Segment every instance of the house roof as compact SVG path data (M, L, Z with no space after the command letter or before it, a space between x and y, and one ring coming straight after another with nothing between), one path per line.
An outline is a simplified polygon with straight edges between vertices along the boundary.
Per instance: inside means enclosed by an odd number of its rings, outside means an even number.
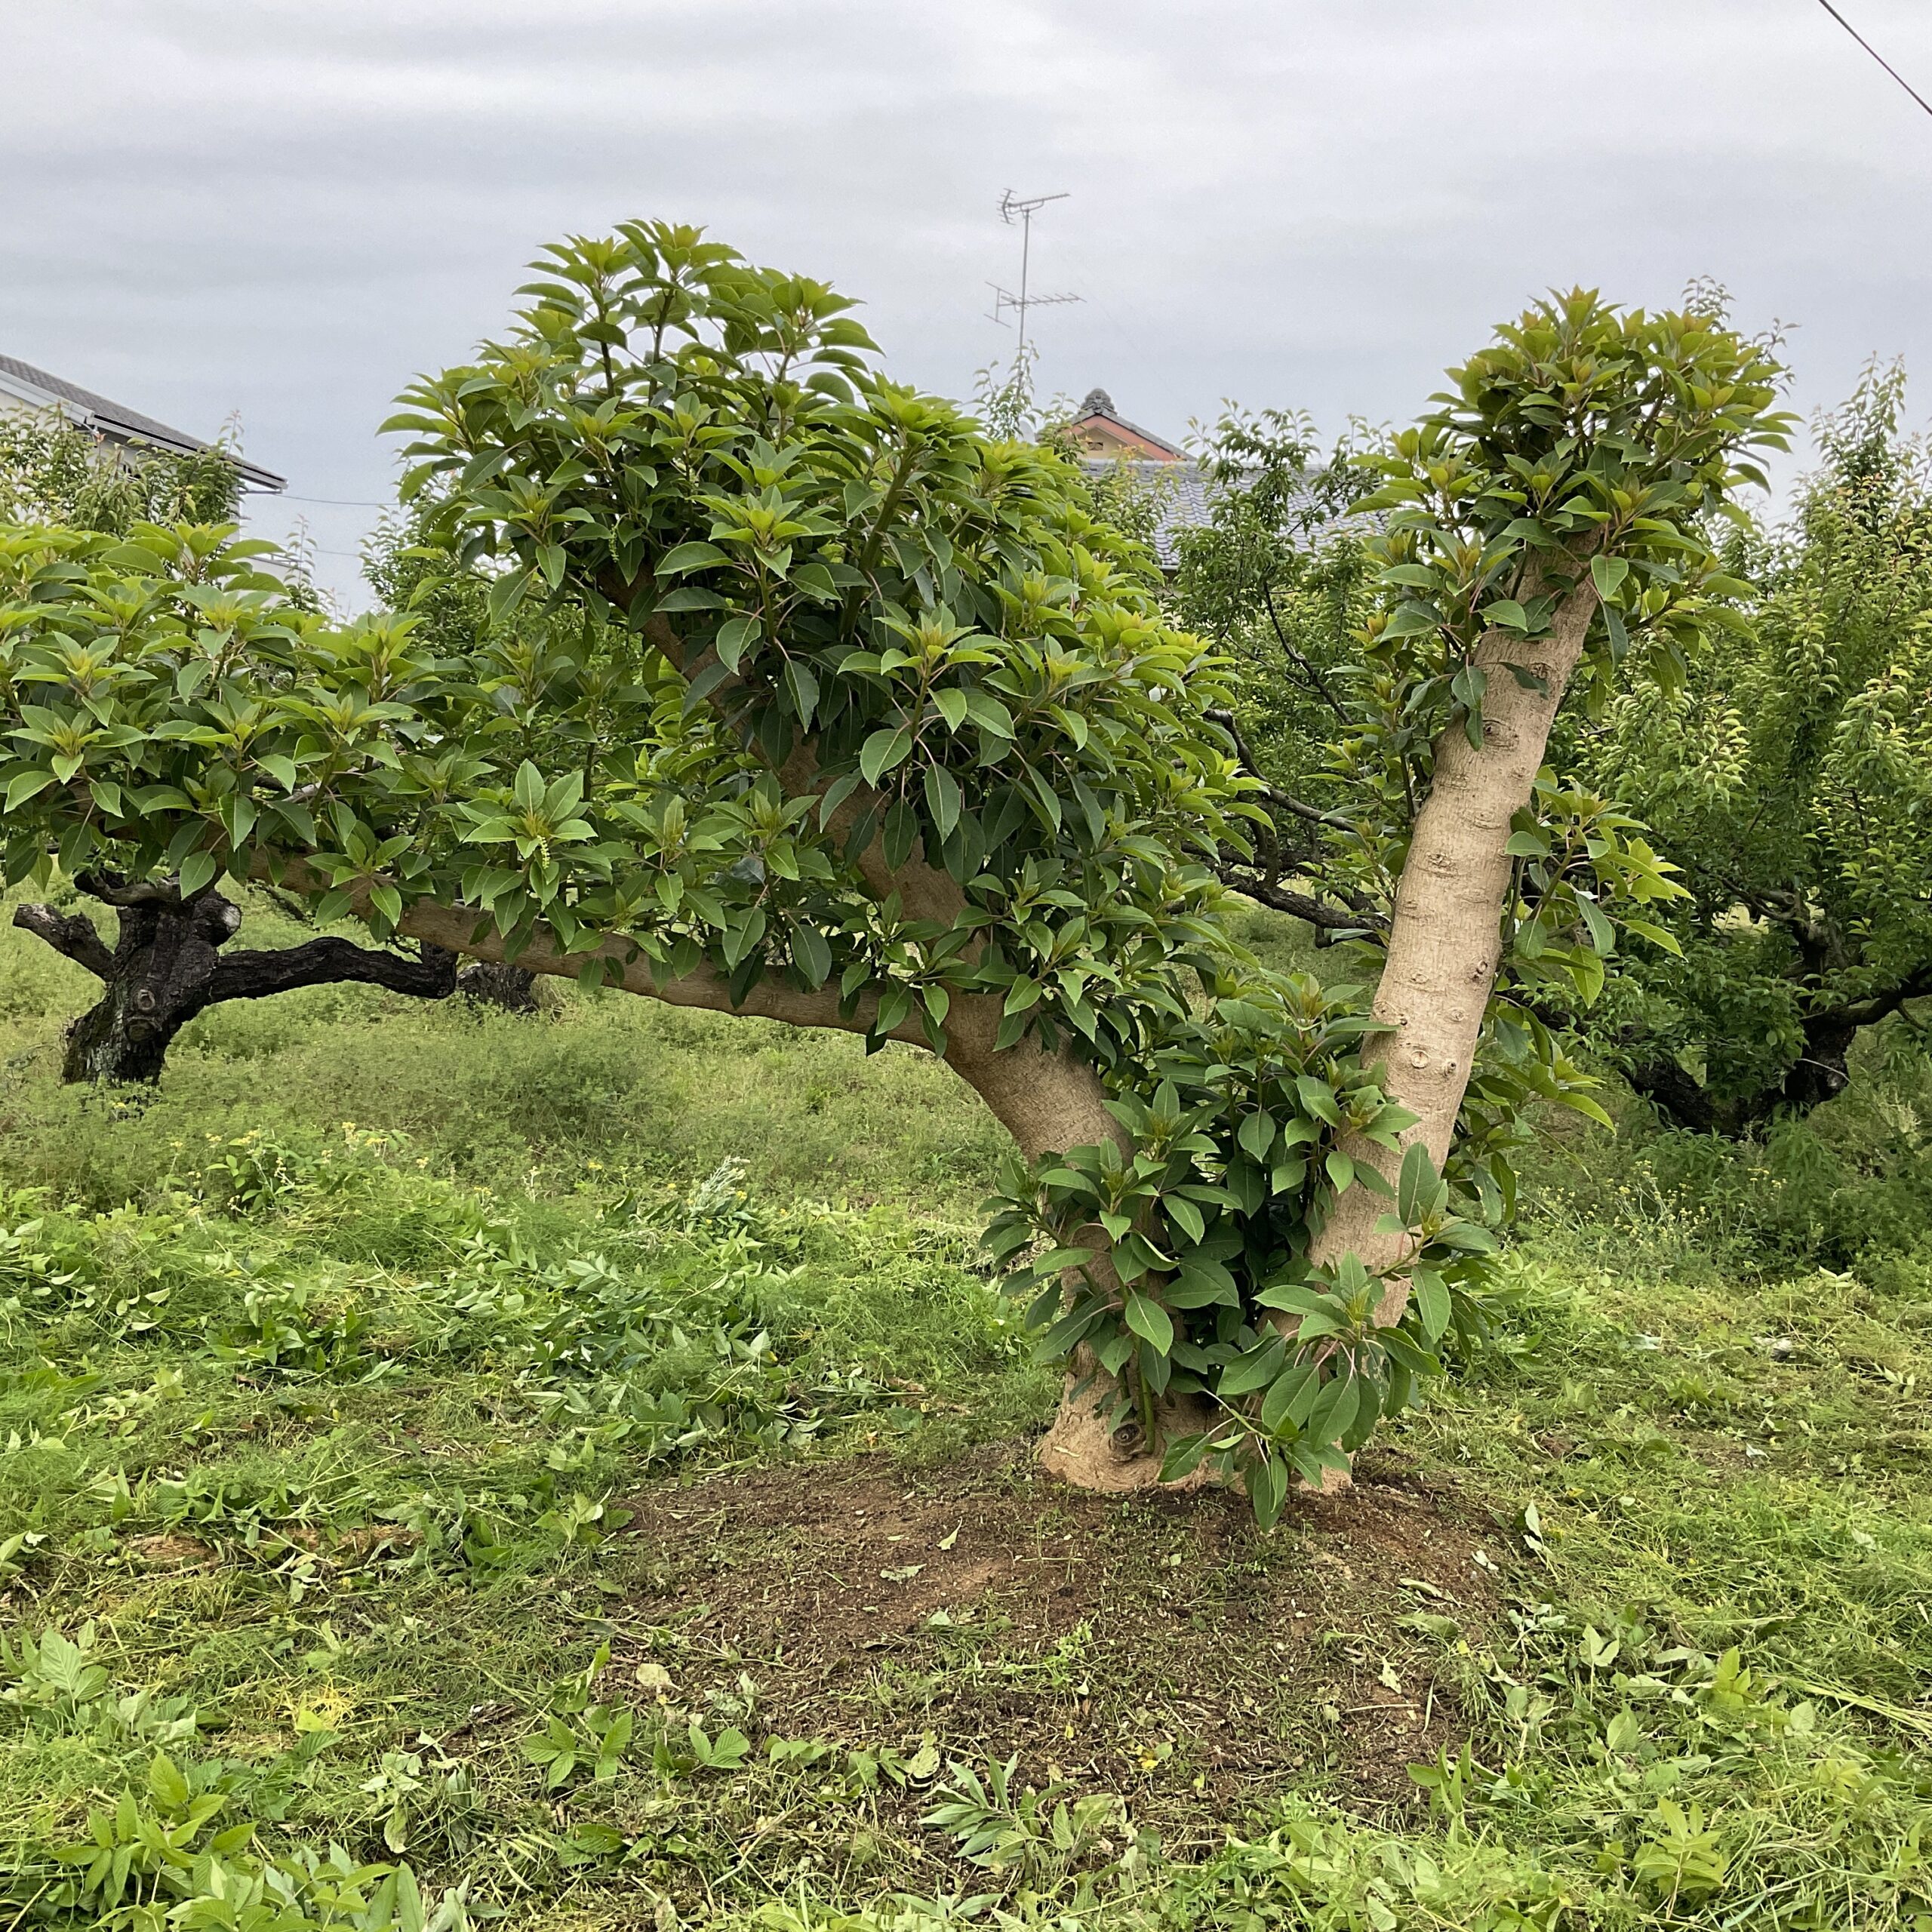
M56 410L80 426L92 429L109 440L124 444L146 444L178 454L198 454L217 447L14 357L0 354L0 392L42 410ZM226 451L222 451L248 488L276 493L285 488L285 479Z
M1180 565L1178 537L1183 531L1205 526L1211 520L1210 482L1204 470L1195 463L1183 460L1098 456L1082 457L1081 466L1090 475L1100 478L1125 472L1138 489L1146 490L1154 499L1155 516L1151 543L1163 571L1172 572Z
M1111 397L1104 389L1097 387L1089 391L1079 410L1067 426L1068 432L1078 441L1083 429L1103 442L1137 448L1143 459L1161 463L1183 460L1184 453L1177 446L1119 416Z

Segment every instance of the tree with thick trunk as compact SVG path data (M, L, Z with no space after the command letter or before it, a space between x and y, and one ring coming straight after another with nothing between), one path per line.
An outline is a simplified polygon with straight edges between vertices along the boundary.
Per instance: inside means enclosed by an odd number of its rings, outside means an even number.
M416 957L360 947L339 937L323 937L291 948L224 952L242 924L241 909L212 888L186 900L168 881L132 882L84 873L75 882L81 890L115 909L119 924L116 943L110 949L86 915L33 903L17 907L14 921L103 981L103 994L67 1031L62 1078L69 1083L152 1084L161 1078L168 1048L184 1026L208 1008L232 1000L260 998L309 986L355 983L426 998L445 998L458 983L455 954L430 945Z
M877 375L869 340L822 285L750 268L692 229L636 225L552 251L514 340L405 397L425 531L488 577L495 617L540 603L558 653L541 707L501 699L495 659L453 662L402 617L294 624L251 577L245 548L156 532L148 613L106 637L88 614L91 576L129 571L62 533L0 533L25 613L12 635L36 682L12 722L8 875L115 856L129 877L175 874L190 899L226 874L268 879L375 933L672 1002L910 1044L941 1057L1008 1128L1016 1148L986 1240L1068 1383L1043 1453L1057 1473L1103 1488L1233 1476L1271 1521L1292 1481L1334 1475L1466 1315L1506 1198L1506 1143L1530 1094L1586 1101L1549 1037L1509 1002L1540 974L1598 980L1614 906L1671 890L1624 818L1571 795L1541 763L1566 691L1681 657L1713 594L1703 522L1723 502L1737 450L1777 436L1770 365L1704 316L1624 315L1584 295L1537 309L1458 375L1462 395L1382 459L1380 604L1364 636L1360 721L1339 755L1361 774L1358 809L1334 816L1389 951L1378 1000L1260 968L1227 937L1216 863L1269 814L1222 718L1235 697L1226 662L1164 622L1152 559L1096 516L1079 470L1051 450L991 442L956 409ZM205 620L208 580L229 586L221 634Z
M1869 997L1804 1011L1798 1023L1797 1054L1780 1076L1774 1072L1753 1088L1726 1091L1694 1075L1660 1042L1638 1036L1612 1039L1626 1080L1672 1125L1696 1133L1712 1133L1736 1140L1751 1135L1780 1115L1801 1117L1844 1092L1851 1082L1850 1053L1862 1030L1909 1011L1914 1001L1932 997L1932 969L1881 988Z

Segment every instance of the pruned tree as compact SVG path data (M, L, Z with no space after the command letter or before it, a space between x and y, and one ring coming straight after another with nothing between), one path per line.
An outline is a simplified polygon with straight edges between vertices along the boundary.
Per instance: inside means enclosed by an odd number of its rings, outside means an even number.
M117 938L109 946L87 915L36 903L16 907L13 921L102 980L103 996L68 1027L62 1073L68 1082L151 1083L160 1078L168 1048L183 1026L211 1005L322 983L365 983L427 998L447 995L455 979L455 959L430 950L413 954L361 948L341 937L321 937L291 949L223 952L240 928L241 909L211 888L184 897L173 881L83 870L73 881L82 892L116 912ZM124 550L95 549L131 574L102 572L94 612L107 625L229 626L235 649L249 648L251 623L271 600L281 615L312 618L315 601L305 586L260 576L252 565L272 547L222 545L239 500L239 475L230 454L220 448L189 454L118 449L66 421L16 415L0 418L0 512L23 523L52 525L128 540ZM140 589L168 568L164 557L142 547L143 533L158 533L156 517L189 527L162 544L179 566L180 582L152 602ZM74 659L84 703L94 695L92 678L82 660ZM19 723L30 732L51 716L43 707Z
M32 535L8 538L14 660L45 665L42 735L11 728L8 874L115 856L127 876L270 875L372 929L686 1005L845 1031L940 1054L1012 1133L1019 1154L988 1237L1069 1376L1044 1457L1073 1481L1123 1487L1216 1467L1240 1475L1267 1521L1295 1477L1322 1481L1428 1370L1494 1244L1514 1108L1533 1091L1587 1103L1547 1032L1491 1002L1531 943L1503 929L1517 836L1535 829L1543 743L1568 689L1675 666L1699 635L1714 565L1703 534L1743 449L1779 435L1769 363L1706 316L1620 314L1582 294L1537 308L1458 374L1458 394L1385 457L1383 601L1362 640L1376 675L1401 688L1400 755L1422 806L1373 848L1400 875L1378 997L1261 971L1226 939L1213 860L1260 811L1216 713L1232 698L1226 662L1163 621L1146 553L1094 517L1078 470L1048 450L989 442L959 411L876 374L869 339L822 284L752 268L692 229L638 225L551 251L512 337L406 396L413 491L436 493L441 541L495 573L498 614L538 601L582 666L567 703L509 724L469 663L436 661L403 622L303 626L250 654L136 626L97 636L88 599L106 562ZM1583 974L1597 939L1582 881L1560 868L1546 903ZM54 638L88 629L85 667Z
M213 1005L324 984L364 983L423 998L446 998L458 983L456 955L430 946L414 955L359 947L341 937L323 936L290 948L224 952L242 926L242 909L212 886L184 900L176 885L165 881L128 881L83 872L75 882L80 891L117 911L118 939L110 948L87 915L37 903L17 906L13 921L103 982L103 996L68 1027L63 1075L68 1082L152 1083L160 1078L168 1048L186 1024Z

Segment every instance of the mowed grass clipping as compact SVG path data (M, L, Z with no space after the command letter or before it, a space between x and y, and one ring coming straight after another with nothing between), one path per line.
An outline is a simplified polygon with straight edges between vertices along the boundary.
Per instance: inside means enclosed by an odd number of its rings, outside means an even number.
M0 940L0 1899L20 1926L1043 1926L1411 1927L1930 1925L1932 1558L1924 1400L1932 1305L1910 1220L1910 1069L1876 1066L1804 1146L1730 1154L1644 1134L1552 1143L1531 1161L1533 1207L1502 1331L1367 1458L1355 1501L1302 1503L1262 1537L1233 1498L1095 1500L1041 1481L1029 1447L1056 1393L977 1260L973 1211L1001 1149L950 1075L912 1054L569 993L555 1015L520 1020L350 992L297 995L206 1015L144 1106L59 1090L57 1035L88 982L11 931ZM1884 1243L1847 1233L1860 1198L1896 1204ZM300 929L258 905L250 943Z

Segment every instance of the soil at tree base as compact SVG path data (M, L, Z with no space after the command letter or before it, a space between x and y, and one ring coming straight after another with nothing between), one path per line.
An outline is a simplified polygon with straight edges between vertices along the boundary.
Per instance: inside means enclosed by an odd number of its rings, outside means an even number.
M666 1702L704 1717L706 1690L748 1672L758 1688L757 1724L773 1735L905 1751L930 1737L946 1764L1020 1758L1018 1785L1053 1780L1124 1796L1134 1827L1158 1829L1171 1853L1208 1850L1255 1804L1291 1783L1375 1813L1420 1802L1406 1766L1460 1744L1460 1712L1402 1620L1418 1611L1454 1618L1477 1645L1497 1601L1481 1533L1455 1495L1371 1457L1345 1497L1297 1497L1272 1536L1257 1531L1244 1498L1220 1491L1114 1498L1072 1491L1034 1470L1032 1444L1005 1442L939 1470L908 1469L884 1456L727 1472L642 1493L628 1534L645 1544L651 1587L617 1617L613 1661L669 1669ZM929 1785L881 1794L904 1826L931 1804Z

